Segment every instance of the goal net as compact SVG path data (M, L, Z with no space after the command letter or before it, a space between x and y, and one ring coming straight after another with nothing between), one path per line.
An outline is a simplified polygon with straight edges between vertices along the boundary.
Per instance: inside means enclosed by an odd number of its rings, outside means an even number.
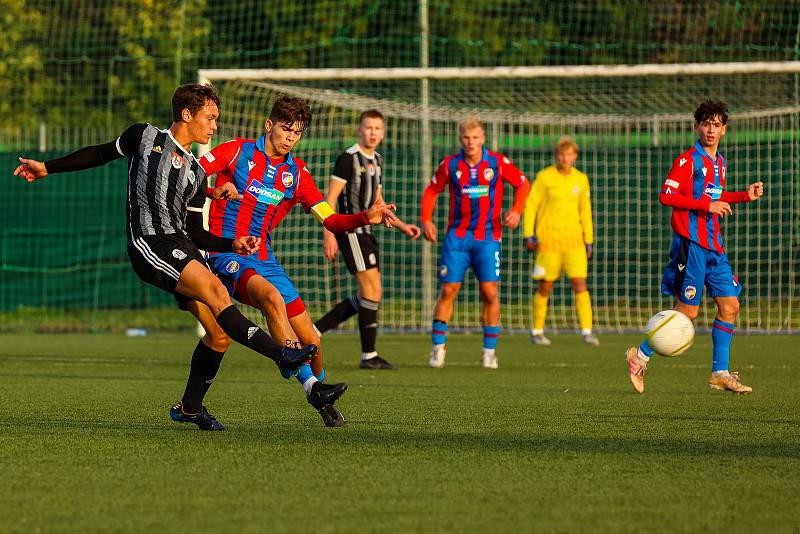
M731 262L744 287L741 301L740 328L751 331L792 331L798 329L798 203L800 103L798 99L798 62L765 63L513 68L229 71L200 71L201 80L214 82L223 99L217 143L235 136L255 138L261 135L264 121L277 94L305 97L312 107L314 121L294 151L305 161L324 194L337 155L357 141L358 114L373 107L386 116L386 137L379 150L385 157L384 197L398 204L401 219L418 224L421 194L439 160L459 150L457 126L461 119L476 115L487 125L487 147L506 155L532 179L538 171L553 163L553 146L561 135L573 135L580 148L576 167L589 175L596 238L589 273L595 328L600 331L638 331L655 311L673 306L672 298L660 296L659 285L670 242L669 209L658 204L657 195L674 158L694 143L692 111L703 98L726 100L732 113L720 151L728 158L728 190L741 190L754 180L766 182L766 196L756 204L734 206L734 215L722 223ZM437 271L440 246L409 239L395 230L384 228L375 232L380 245L384 295L379 317L383 329L428 331L438 290ZM320 224L297 208L272 235L275 252L299 290L314 320L357 289L341 258L331 264L323 256ZM521 230L504 229L500 286L503 329L523 332L530 328L533 258L522 247ZM551 297L546 328L575 332L577 324L569 281L562 277ZM454 329L479 329L481 308L475 278L468 272L451 324ZM438 200L434 219L443 237L449 204L446 191ZM706 299L699 324L701 328L713 318L713 301ZM514 195L509 187L504 198L508 210Z

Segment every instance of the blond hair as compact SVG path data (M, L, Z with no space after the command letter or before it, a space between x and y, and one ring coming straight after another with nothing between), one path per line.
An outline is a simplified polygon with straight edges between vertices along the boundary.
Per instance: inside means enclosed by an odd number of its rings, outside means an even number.
M555 146L554 152L556 155L570 148L577 153L578 151L578 146L574 139L570 136L561 136Z
M465 131L470 130L476 128L480 128L485 133L485 128L483 122L479 118L475 117L470 117L463 120L459 123L459 135L462 135Z

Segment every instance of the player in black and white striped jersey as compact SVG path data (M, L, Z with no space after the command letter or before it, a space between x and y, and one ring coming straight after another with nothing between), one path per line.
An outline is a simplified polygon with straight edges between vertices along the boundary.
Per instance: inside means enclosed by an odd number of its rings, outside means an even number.
M231 251L244 254L252 254L259 246L259 239L247 235L229 239L215 236L203 229L202 215L207 183L205 172L191 152L192 143L208 143L217 128L219 97L211 85L189 84L177 88L172 100L173 122L169 129L162 130L148 124L132 125L115 141L83 148L69 155L44 162L22 158L14 173L31 182L55 173L81 170L102 165L121 157L129 158L127 217L128 254L135 272L142 280L174 295L181 306L191 311L203 322L220 328L233 339L275 361L284 377L288 378L317 351L315 345L299 348L281 347L256 325L243 316L233 304L224 286L209 270L198 247L211 251ZM214 361L215 351L201 340L192 358L192 370L201 370L193 387L202 389L216 374L220 361ZM223 426L200 405L189 411L180 405L173 407L172 419L196 423L203 430L223 430Z
M370 369L392 369L392 365L378 354L376 347L378 309L382 298L382 287L380 273L379 248L371 227L359 227L356 231L335 235L329 231L324 231L323 246L325 257L332 262L340 249L349 272L355 276L358 286L358 293L342 301L314 324L320 333L327 331L357 313L362 352L360 367ZM338 157L329 186L326 199L339 213L354 214L368 208L375 200L382 198L383 158L376 150L385 135L385 123L383 115L377 110L371 109L361 113L358 130L359 142L348 149ZM405 223L395 215L391 225L416 240L421 232L419 227Z

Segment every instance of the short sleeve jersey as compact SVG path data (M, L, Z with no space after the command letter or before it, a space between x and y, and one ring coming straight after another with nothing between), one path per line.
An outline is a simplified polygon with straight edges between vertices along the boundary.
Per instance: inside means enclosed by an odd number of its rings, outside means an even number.
M331 179L344 183L344 189L338 200L336 212L344 214L355 214L367 210L374 201L378 194L378 190L382 187L383 173L383 157L377 151L370 157L364 152L357 143L344 152L337 158ZM355 233L372 233L372 225L356 228Z

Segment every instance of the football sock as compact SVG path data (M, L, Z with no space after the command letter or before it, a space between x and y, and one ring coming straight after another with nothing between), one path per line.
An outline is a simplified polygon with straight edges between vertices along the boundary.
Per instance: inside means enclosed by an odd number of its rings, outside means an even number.
M309 364L305 364L301 366L296 376L297 380L303 388L305 392L306 396L310 395L313 384L317 382L318 380L314 375Z
M545 321L547 312L547 308L549 297L541 296L538 291L534 293L532 307L533 329L534 333L542 333L543 331Z
M197 413L201 411L203 399L206 393L212 384L220 366L224 353L214 351L200 340L193 353L190 366L190 370L182 400L182 404L183 408L186 413Z
M325 315L314 323L320 334L330 330L349 318L358 313L359 308L356 294L343 300L337 304Z
M378 310L380 303L375 301L370 300L363 298L359 298L358 320L361 345L361 349L363 353L370 353L375 351L377 332L377 320Z
M448 324L442 321L434 320L432 326L432 343L434 346L441 345L445 345L448 331Z
M640 345L638 351L638 357L646 362L651 358L654 353L654 351L645 338Z
M493 350L496 348L501 328L499 325L495 326L483 325L482 329L483 331L483 348Z
M373 352L365 353L367 352L362 352L361 360L365 360L370 359L375 357L378 355L377 351L371 351Z
M591 332L592 326L592 311L590 294L588 290L575 294L575 304L578 318L579 326L582 332Z
M216 319L221 328L235 341L271 359L277 363L280 359L282 354L282 347L277 344L260 328L241 314L241 313L233 304L220 312Z
M712 359L712 372L727 371L729 367L730 347L735 326L733 323L724 322L719 319L715 319L713 324L712 331L713 356Z

